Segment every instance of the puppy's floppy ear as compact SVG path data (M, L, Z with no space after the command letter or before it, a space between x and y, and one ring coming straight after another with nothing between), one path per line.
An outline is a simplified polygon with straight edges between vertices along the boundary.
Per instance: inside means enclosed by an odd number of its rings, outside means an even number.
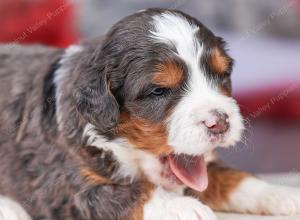
M101 48L102 40L100 39L96 41L92 41L76 46L72 46L66 50L60 62L60 67L56 72L55 80L56 86L56 116L59 130L68 141L73 145L80 145L82 142L82 134L88 122L95 126L97 131L104 134L112 130L117 124L119 116L119 107L117 102L109 87L109 83L111 76L107 63L103 57ZM119 84L115 84L116 89Z
M78 112L90 123L96 126L97 130L104 133L109 131L114 128L117 124L119 116L119 107L117 102L115 98L110 89L110 83L106 73L105 68L101 68L97 65L96 67L90 66L85 70L86 72L79 79L79 85L76 96L76 104Z

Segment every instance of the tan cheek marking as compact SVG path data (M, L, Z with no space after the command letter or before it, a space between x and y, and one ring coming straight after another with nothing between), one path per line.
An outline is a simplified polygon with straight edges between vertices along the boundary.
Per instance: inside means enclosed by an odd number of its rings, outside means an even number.
M144 208L144 206L147 201L149 201L155 188L155 186L147 181L146 181L142 183L142 187L141 191L142 193L140 197L136 202L132 210L129 215L124 219L126 220L142 220L143 218L144 212L143 214Z
M143 150L150 152L156 155L167 154L171 153L172 150L170 146L168 146L166 126L162 123L153 123L141 118L131 118L127 115L121 114L120 123L117 129L118 134L123 137L127 138L130 143L137 148Z
M221 166L216 162L212 162L214 163L209 164L208 169L209 184L207 190L203 192L197 192L191 189L187 189L185 193L190 196L194 196L215 210L222 211L222 205L229 201L230 194L235 190L244 179L250 176L249 174Z
M211 65L212 71L216 72L217 73L222 74L226 72L226 70L228 70L230 63L230 59L227 57L221 54L220 50L218 48L214 48L212 51L210 59L211 61Z
M167 62L164 64L160 65L157 67L158 71L154 76L152 79L152 82L162 87L173 88L175 88L179 86L183 79L183 71L180 65L176 64L172 62Z
M80 170L80 172L81 176L82 176L87 179L90 183L95 184L111 184L112 182L108 179L102 176L97 174L97 173L93 171L88 168L84 167L83 166Z

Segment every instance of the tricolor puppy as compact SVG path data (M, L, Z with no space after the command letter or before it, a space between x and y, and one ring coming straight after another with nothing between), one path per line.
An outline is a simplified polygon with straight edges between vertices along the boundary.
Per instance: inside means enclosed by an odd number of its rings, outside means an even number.
M129 16L114 25L104 37L84 42L64 50L39 46L4 45L0 47L0 109L1 113L0 162L0 215L5 220L49 219L54 220L70 219L85 220L163 220L167 219L194 220L212 220L217 219L211 210L278 215L300 215L300 190L267 184L247 174L224 167L215 162L213 151L217 147L228 147L234 145L241 137L243 125L237 102L231 97L231 83L230 78L233 62L224 47L224 41L215 35L196 19L179 11L160 9L148 9Z

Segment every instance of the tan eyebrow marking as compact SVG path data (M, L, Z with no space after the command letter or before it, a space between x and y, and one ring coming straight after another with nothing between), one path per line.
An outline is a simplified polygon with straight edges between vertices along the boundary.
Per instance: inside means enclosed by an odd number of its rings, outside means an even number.
M178 87L182 81L183 79L183 70L181 66L173 62L168 61L167 63L161 64L157 66L158 71L154 76L152 79L152 81L153 83L163 87L172 88Z
M230 58L223 54L222 53L216 46L212 51L210 58L210 64L212 71L213 71L219 74L223 74L229 69L230 65Z

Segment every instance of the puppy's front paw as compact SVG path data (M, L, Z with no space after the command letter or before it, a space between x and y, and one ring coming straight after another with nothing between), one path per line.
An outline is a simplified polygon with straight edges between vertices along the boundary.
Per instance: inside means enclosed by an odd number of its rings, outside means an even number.
M259 206L260 206L264 209L262 210L265 214L278 215L282 215L291 216L300 215L300 191L299 189L280 186L273 186L273 185L266 188L266 190L262 195L261 200L257 202L259 202Z
M300 189L270 184L255 178L246 178L241 184L235 191L231 194L229 203L224 205L223 209L227 211L235 211L244 213L261 214L279 216L277 215L291 216L300 215Z
M152 197L146 205L145 203L144 212L144 220L218 220L210 208L202 204L197 200L191 197L181 196L174 193L167 192L159 187L154 193Z

